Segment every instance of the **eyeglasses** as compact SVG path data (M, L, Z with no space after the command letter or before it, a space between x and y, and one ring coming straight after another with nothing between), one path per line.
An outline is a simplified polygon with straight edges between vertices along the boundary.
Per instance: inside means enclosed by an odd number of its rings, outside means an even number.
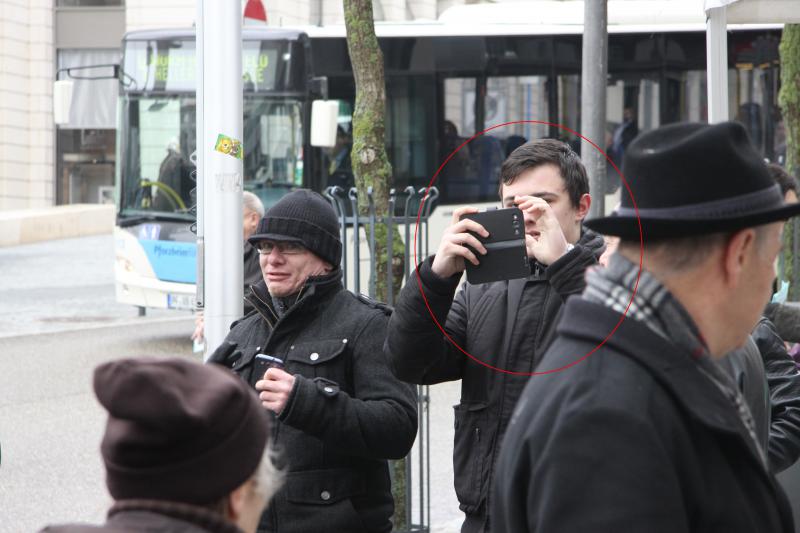
M260 241L256 246L256 247L260 255L270 255L275 248L282 255L292 255L301 254L306 251L302 244L290 241L284 242Z

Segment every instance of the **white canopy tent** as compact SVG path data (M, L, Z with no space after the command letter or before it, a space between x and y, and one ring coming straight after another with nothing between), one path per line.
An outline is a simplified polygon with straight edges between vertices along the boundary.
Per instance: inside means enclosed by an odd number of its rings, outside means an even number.
M707 16L707 61L708 119L710 123L714 123L728 120L727 45L727 24L764 23L800 23L800 0L705 0L704 6Z

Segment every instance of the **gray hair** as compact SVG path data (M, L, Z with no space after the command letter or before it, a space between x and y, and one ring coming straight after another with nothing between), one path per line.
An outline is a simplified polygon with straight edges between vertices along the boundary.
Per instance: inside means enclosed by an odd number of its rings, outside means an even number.
M258 213L259 217L263 218L265 214L265 209L263 204L259 197L252 193L253 192L245 191L242 193L243 201L243 207L252 211Z
M268 506L271 499L283 484L284 478L284 472L275 465L277 454L272 446L272 442L268 442L261 461L253 476L255 479L256 487L264 496Z
M746 229L754 229L756 248L759 253L763 252L768 241L767 225L761 225L732 231L645 242L644 247L644 253L650 260L650 270L663 277L667 277L673 274L685 272L698 267L704 263L706 259L719 249L725 247L731 238L737 233ZM641 244L637 241L624 241L620 242L619 248L627 258L638 262Z

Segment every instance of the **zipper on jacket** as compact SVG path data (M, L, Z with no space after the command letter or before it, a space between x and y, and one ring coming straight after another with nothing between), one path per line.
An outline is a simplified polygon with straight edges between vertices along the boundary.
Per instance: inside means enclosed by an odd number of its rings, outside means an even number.
M251 289L251 294L265 307L271 312L277 321L278 318L268 305L261 299L255 291ZM274 329L275 324L273 324L265 314L261 312L258 306L254 305L253 306L256 310L262 317L267 323L271 329ZM254 303L250 301L251 305Z

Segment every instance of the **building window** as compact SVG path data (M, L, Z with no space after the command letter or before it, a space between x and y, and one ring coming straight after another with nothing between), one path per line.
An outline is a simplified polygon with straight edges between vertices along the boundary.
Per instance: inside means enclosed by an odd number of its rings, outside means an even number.
M57 159L56 204L87 203L103 203L113 199L115 166L116 112L117 104L118 80L114 79L75 80L69 123L58 127L56 142ZM112 64L119 63L120 51L111 49L60 49L58 53L58 68ZM113 71L107 67L78 71L81 76L109 76Z
M57 169L56 203L60 205L79 203L113 203L116 131L112 129L59 129L57 137L58 160Z

